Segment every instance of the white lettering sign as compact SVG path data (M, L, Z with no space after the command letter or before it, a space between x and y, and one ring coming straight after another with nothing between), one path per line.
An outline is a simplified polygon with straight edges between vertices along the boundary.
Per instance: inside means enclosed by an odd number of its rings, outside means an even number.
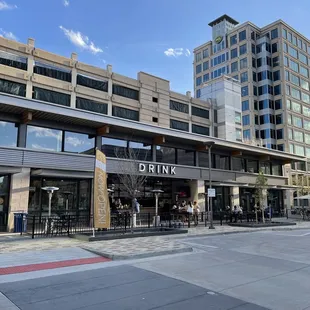
M158 164L160 165L149 164L139 163L138 170L143 173L147 172L153 174L163 174L172 175L176 175L176 168L175 166L163 165Z

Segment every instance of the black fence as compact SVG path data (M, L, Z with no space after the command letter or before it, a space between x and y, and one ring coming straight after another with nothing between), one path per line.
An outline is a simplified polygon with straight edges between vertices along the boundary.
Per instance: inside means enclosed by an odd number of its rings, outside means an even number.
M50 217L46 216L28 215L22 227L21 234L25 233L30 234L32 238L39 237L45 237L68 236L75 234L88 234L93 233L93 216L82 216L70 215L52 216ZM111 214L110 229L96 229L97 232L103 233L113 231L124 232L135 229L152 229L158 227L180 228L185 226L185 224L180 222L176 226L175 220L169 213L161 216L159 222L155 218L155 214L148 213L142 214L135 214L134 216L128 212L125 213Z
M208 226L210 221L210 216L208 212L199 212L199 214L193 214L176 212L166 213L161 213L159 219L156 219L155 214L151 213L142 213L133 215L128 212L121 213L111 213L110 229L95 229L102 234L112 231L125 232L129 230L142 229L152 229L157 227L172 228L189 228L199 226ZM88 215L69 215L49 216L28 215L21 226L21 234L25 233L30 234L32 238L39 237L45 237L68 236L76 234L88 234L93 233L93 217ZM245 212L236 214L228 212L214 212L213 219L215 224L220 225L224 223L249 221L256 221L256 216L254 212ZM268 221L269 214L265 212L265 217ZM261 215L258 213L258 220L261 220Z

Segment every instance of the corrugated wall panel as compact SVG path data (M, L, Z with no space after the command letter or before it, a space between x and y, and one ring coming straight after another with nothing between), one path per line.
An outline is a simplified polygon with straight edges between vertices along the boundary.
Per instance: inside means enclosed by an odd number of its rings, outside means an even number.
M94 157L90 156L83 156L73 155L61 153L50 153L42 152L24 151L24 166L26 167L37 168L58 169L84 171L93 171L94 167Z
M23 155L23 150L13 149L0 148L0 165L22 167Z

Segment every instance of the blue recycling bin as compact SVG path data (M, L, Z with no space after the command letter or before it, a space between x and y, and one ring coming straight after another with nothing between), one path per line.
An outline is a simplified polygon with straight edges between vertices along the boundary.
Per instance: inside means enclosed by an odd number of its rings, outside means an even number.
M14 233L18 233L27 232L27 213L14 213Z

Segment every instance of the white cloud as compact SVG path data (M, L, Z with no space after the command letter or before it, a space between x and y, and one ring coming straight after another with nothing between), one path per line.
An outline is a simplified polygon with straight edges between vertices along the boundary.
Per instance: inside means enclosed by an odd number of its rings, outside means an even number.
M55 149L46 147L38 144L33 144L30 146L34 149L49 151L55 151Z
M17 7L16 5L12 5L7 3L7 2L4 1L0 1L0 11L3 10L7 10L16 9Z
M164 51L164 54L169 57L175 57L184 56L189 57L191 54L189 50L190 49L178 48L168 48L168 49Z
M66 28L62 26L59 26L59 27L63 32L68 39L75 45L94 54L102 53L104 51L99 47L95 46L94 42L90 41L88 37L84 35L80 32L78 31L74 31Z
M70 4L69 0L63 0L63 5L66 7L68 7Z
M11 32L5 31L4 29L0 28L0 36L5 37L5 38L17 41L19 39Z
M27 129L29 133L35 133L35 136L40 138L44 138L49 137L56 138L57 140L61 140L62 138L61 131L52 130L48 128L36 127L28 127L28 129Z
M66 143L73 145L75 147L83 145L91 145L91 143L89 141L81 140L76 137L68 136L70 137L67 137L65 141L66 141Z

